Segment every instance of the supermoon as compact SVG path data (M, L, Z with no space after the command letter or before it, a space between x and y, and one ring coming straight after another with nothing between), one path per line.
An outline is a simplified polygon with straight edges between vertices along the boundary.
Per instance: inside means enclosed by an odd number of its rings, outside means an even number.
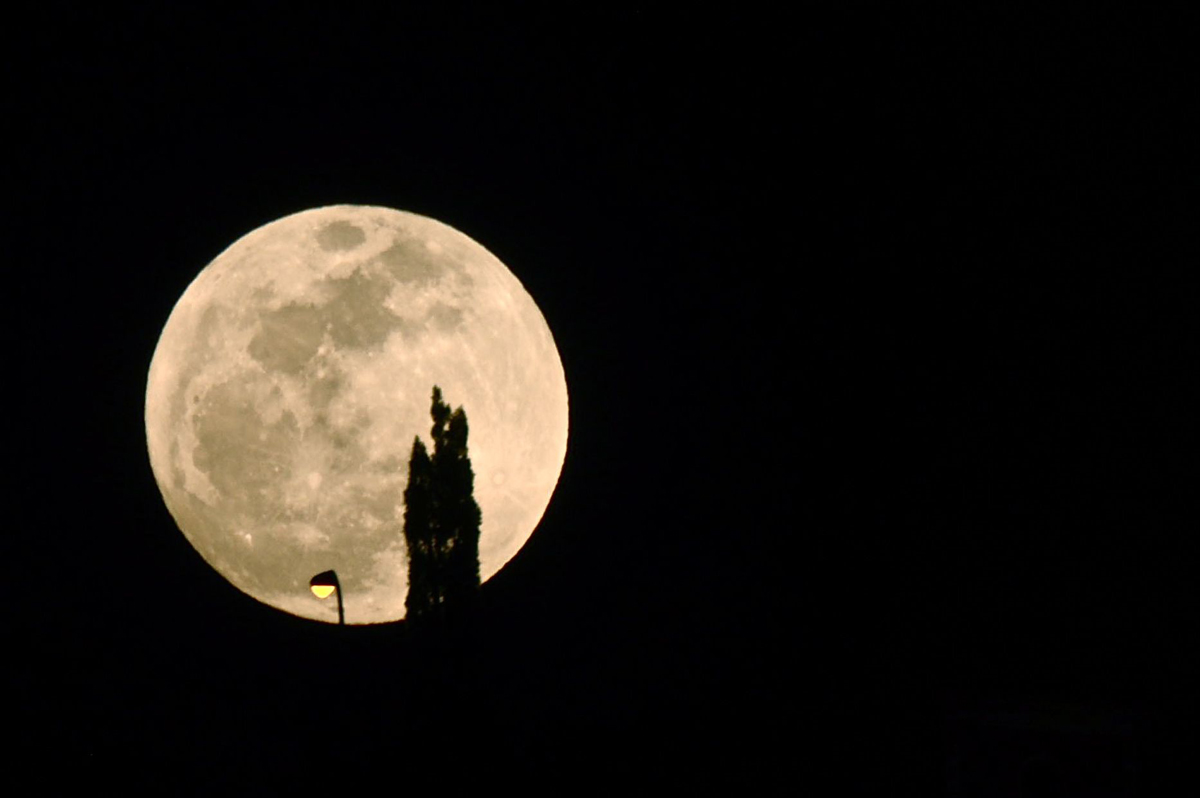
M242 237L204 268L183 294L168 318L150 365L144 415L151 466L167 507L183 533L208 563L242 591L267 604L302 617L337 623L336 601L319 601L308 588L313 575L333 568L342 586L346 623L379 623L403 619L408 582L403 530L403 495L414 436L430 445L431 393L436 384L451 408L463 407L469 424L468 451L475 476L475 498L481 509L480 570L485 581L515 555L537 526L554 491L567 450L568 404L564 371L550 331L538 307L514 275L491 253L461 232L430 218L381 207L341 205L304 211L272 222Z

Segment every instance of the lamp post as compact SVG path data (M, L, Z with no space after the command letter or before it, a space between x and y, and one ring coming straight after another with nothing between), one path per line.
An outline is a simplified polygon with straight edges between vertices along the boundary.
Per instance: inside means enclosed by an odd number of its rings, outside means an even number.
M338 609L339 625L344 625L344 612L342 591L335 571L330 570L314 575L310 581L310 590L320 599L325 599L331 594L336 592L338 601Z

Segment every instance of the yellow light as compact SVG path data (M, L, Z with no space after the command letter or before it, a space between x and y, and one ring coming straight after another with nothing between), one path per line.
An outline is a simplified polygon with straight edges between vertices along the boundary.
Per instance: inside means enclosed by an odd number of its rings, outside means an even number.
M325 584L311 585L312 592L320 599L324 599L331 595L335 589L333 585Z

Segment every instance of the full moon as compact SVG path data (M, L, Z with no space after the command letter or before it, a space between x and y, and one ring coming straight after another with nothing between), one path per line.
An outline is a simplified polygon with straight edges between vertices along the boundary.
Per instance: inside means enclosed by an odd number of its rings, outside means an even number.
M484 580L495 574L528 540L550 501L565 459L568 425L568 400L563 367L549 328L531 296L501 261L468 236L431 218L382 207L343 205L302 211L265 225L239 239L202 270L182 295L165 324L150 365L145 404L147 444L153 473L168 509L185 536L209 564L243 592L271 606L302 617L337 623L336 600L319 601L308 588L311 576L333 568L343 589L346 623L392 622L405 617L407 563L403 532L403 495L414 436L431 446L431 391L436 384L451 408L464 407L469 427L468 452L475 476L474 496L481 510L480 569Z

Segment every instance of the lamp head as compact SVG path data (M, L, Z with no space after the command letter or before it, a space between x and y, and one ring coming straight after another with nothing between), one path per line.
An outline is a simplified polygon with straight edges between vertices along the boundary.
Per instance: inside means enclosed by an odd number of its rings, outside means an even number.
M310 588L314 594L320 599L324 599L333 594L334 591L339 589L339 584L336 574L332 569L313 576L310 582Z

